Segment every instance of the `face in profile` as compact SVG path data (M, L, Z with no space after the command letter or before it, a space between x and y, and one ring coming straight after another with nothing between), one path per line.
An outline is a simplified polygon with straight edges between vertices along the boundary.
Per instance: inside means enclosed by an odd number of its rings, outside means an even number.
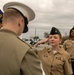
M74 30L71 31L71 36L74 37Z

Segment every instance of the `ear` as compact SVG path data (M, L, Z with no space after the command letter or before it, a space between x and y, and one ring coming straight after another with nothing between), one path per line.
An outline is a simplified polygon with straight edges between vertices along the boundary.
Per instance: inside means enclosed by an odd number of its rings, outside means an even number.
M62 43L62 39L60 39L60 45Z
M23 18L20 18L18 22L18 26L21 26L23 22Z

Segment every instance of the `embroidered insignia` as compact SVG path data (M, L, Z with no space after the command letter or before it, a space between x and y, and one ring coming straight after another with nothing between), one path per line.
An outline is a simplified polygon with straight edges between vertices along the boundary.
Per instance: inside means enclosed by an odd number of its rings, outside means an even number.
M57 33L57 30L54 31Z
M60 57L56 57L57 60L64 61L64 58Z

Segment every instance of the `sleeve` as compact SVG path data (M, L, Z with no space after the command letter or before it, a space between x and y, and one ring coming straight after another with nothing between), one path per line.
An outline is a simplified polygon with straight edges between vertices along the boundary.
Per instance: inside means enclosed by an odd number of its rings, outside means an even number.
M70 59L71 61L69 54L65 59L64 69L65 75L69 75L73 74L72 69L71 63Z
M40 66L40 62L35 50L34 49L30 49L30 51L29 49L22 61L21 66L21 74L19 75L42 75L42 71Z
M46 52L48 48L44 47L42 50L38 50L37 52L37 56L38 54L40 61L42 58L43 54L45 54L45 52Z
M45 38L37 42L34 46L35 47L36 47L41 44L47 42L49 38Z
M66 51L66 45L64 41L63 46L63 47Z

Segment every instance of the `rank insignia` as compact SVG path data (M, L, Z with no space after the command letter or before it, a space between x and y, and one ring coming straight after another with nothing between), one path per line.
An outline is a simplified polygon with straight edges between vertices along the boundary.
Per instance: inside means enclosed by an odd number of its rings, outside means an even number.
M64 58L60 57L56 57L57 60L64 61Z

